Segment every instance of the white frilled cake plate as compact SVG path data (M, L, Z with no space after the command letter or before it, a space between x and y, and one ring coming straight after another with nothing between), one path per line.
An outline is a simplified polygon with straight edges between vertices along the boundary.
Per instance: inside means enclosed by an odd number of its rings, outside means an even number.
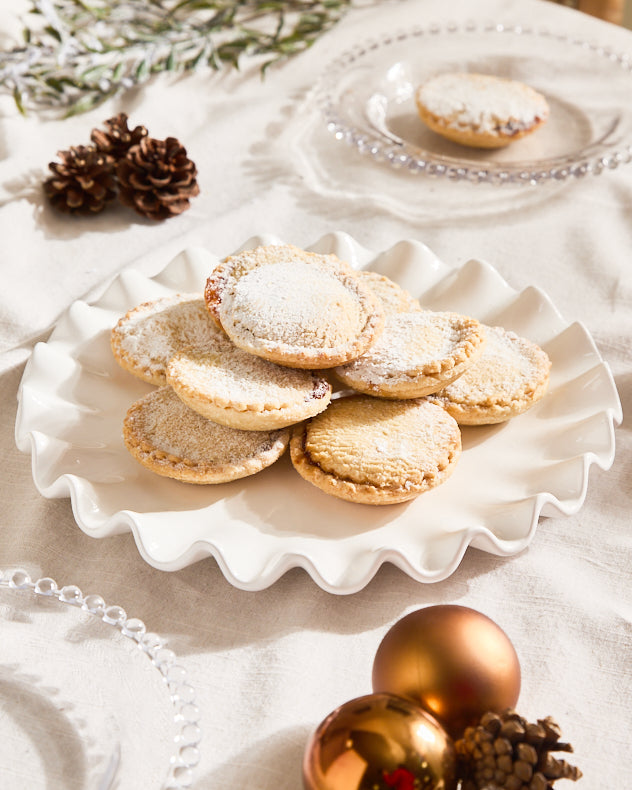
M490 325L501 325L540 344L553 361L548 395L528 412L502 425L463 428L463 455L448 482L408 503L381 507L353 504L328 496L302 479L293 469L287 454L271 467L249 478L214 486L194 486L154 475L136 462L127 451L122 440L122 422L129 406L152 388L117 366L110 349L110 329L129 308L150 299L178 292L200 292L219 258L199 247L185 250L151 279L132 269L122 272L96 303L75 302L59 321L47 342L36 344L19 388L16 442L21 451L31 453L34 483L44 497L70 497L76 522L87 535L102 537L132 531L141 556L154 567L170 572L213 556L230 583L243 590L266 589L291 568L302 566L322 589L341 595L364 588L385 561L393 564L419 582L440 581L457 569L469 545L497 555L513 556L529 545L541 516L575 514L584 502L591 464L608 469L615 458L614 426L622 420L621 406L610 371L583 324L567 322L543 292L532 286L518 293L488 263L472 260L457 269L445 265L423 244L405 240L382 252L370 251L342 232L325 236L308 249L337 255L357 268L368 268L386 275L420 298L426 308L466 313ZM283 241L270 235L248 240L241 249Z

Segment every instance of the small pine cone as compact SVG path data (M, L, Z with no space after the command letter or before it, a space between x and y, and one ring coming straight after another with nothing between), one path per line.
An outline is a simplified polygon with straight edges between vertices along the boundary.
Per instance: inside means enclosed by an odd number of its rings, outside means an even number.
M455 742L462 781L462 790L552 790L554 781L565 778L575 781L583 775L579 769L552 755L555 751L573 752L570 744L560 743L561 729L549 716L532 724L511 709L501 714L486 713L476 727L467 727L462 738Z
M119 196L122 203L132 208L140 214L153 219L165 219L181 213L190 207L190 198L199 194L199 188L196 180L197 170L195 165L187 156L186 150L176 138L169 137L164 141L145 136L139 143L131 148L123 159L117 163L116 172L119 182Z
M98 151L92 146L77 146L58 153L61 163L51 162L48 168L54 173L44 183L44 191L50 203L60 211L73 214L92 214L101 212L107 204L116 197L116 180L114 174L114 163L111 157Z
M131 147L139 143L141 139L147 136L147 129L143 126L137 126L131 131L128 126L128 117L125 113L121 113L116 116L105 121L104 124L108 130L93 129L91 133L91 139L98 150L113 157L117 161L124 156Z

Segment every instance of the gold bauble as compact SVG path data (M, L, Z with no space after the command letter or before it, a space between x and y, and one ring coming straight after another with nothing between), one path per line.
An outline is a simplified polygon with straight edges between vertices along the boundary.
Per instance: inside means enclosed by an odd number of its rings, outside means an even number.
M378 648L373 665L373 691L398 695L409 699L431 713L443 726L453 738L459 737L467 726L474 724L488 711L499 712L516 705L520 689L520 667L514 647L503 630L488 617L472 609L455 605L438 605L424 608L406 615L388 631Z
M445 731L430 715L408 701L389 694L371 694L347 702L331 713L314 732L306 748L303 764L303 777L305 790L446 790L456 789L456 759L453 743Z

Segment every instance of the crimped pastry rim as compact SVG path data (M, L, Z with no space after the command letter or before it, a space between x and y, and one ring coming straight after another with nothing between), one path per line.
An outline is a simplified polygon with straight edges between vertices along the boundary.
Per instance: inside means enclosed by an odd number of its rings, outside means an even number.
M233 399L223 402L216 396L210 395L206 397L200 394L200 389L190 384L180 372L172 371L173 366L185 355L189 353L189 349L184 349L173 356L167 368L167 382L179 396L197 402L210 402L218 409L224 409L236 412L271 413L276 413L298 409L299 401L270 403L262 400L257 403L245 400L237 401ZM332 390L331 384L325 379L319 376L313 371L303 370L307 374L311 373L311 389L304 388L304 402L319 401L327 398L326 403L330 401ZM319 398L315 392L324 385L323 395ZM297 421L312 415L305 411L305 417L299 417Z
M549 378L543 381L539 382L528 397L503 400L497 399L487 405L468 404L461 401L437 394L429 396L442 406L456 420L459 425L480 425L495 424L509 420L527 411L542 399L548 390Z
M466 72L453 74L464 80L471 78L472 83L478 81L481 77L486 80L492 80L513 85L516 92L533 94L534 99L542 99L546 111L541 116L534 112L531 120L520 119L522 126L509 132L503 130L501 125L510 123L511 117L498 118L498 127L492 130L481 130L473 124L462 123L456 126L451 123L450 119L431 110L420 96L424 87L435 79L448 75L440 74L429 79L415 90L414 97L416 107L420 118L431 130L453 141L466 146L488 148L504 147L534 132L547 122L550 110L544 96L524 82L494 75Z
M401 486L381 486L368 482L359 482L326 470L319 464L313 460L305 444L312 418L294 426L290 441L290 456L292 464L301 477L327 493L354 503L380 505L401 503L417 497L445 482L454 470L462 450L461 435L457 425L455 433L456 442L447 447L448 461L444 466L437 465L436 473L425 472L420 482L412 483L408 480ZM349 397L362 399L364 395L354 395Z
M426 311L422 310L421 314L431 312L436 316L446 317L457 324L460 332L468 331L466 337L457 344L453 354L430 362L403 370L398 370L391 375L370 378L369 374L362 371L362 357L343 366L336 366L334 373L338 379L360 392L371 395L379 395L383 397L423 397L443 388L460 376L484 352L485 336L482 324L474 318L451 311ZM403 311L396 316L400 319L408 314L418 316L420 311ZM370 348L367 353L370 358L371 352Z
M551 360L544 350L537 344L527 338L507 330L503 327L483 325L486 331L490 331L497 335L514 350L518 356L528 357L534 368L532 377L521 390L517 389L514 397L504 399L501 394L491 392L483 403L458 397L452 393L440 390L428 397L438 403L452 415L460 425L475 425L494 424L506 421L525 412L543 398L548 389L550 378Z
M159 475L183 482L198 484L210 484L228 482L255 474L275 462L286 451L290 437L290 432L288 428L275 430L269 433L279 433L277 437L270 437L271 445L268 449L261 451L255 456L230 464L226 463L216 464L192 461L183 457L179 457L157 447L142 437L132 426L132 418L139 411L143 409L149 399L170 388L164 387L147 394L130 405L124 418L123 435L125 446L133 457L145 468Z
M204 304L203 293L174 293L170 295L145 300L126 311L119 319L111 330L110 335L110 346L115 359L123 369L147 383L160 387L166 384L166 365L140 365L137 356L123 348L124 336L122 332L123 327L131 322L135 316L146 314L148 318L153 315L158 316L162 310L152 309L162 302L174 307L189 301L200 301Z
M459 129L452 126L441 117L429 111L416 99L417 110L421 120L433 131L448 139L466 146L494 149L504 147L533 133L546 123L547 118L535 119L532 124L516 131L512 134L508 134L499 130L483 132L468 128Z
M356 358L366 351L382 331L384 324L384 309L379 299L373 292L356 274L352 267L333 253L325 255L304 250L290 244L270 246L293 255L306 263L328 261L336 265L334 276L348 289L347 283L351 284L365 315L365 322L358 335L350 339L344 346L327 349L296 345L262 339L256 343L250 342L235 333L222 321L221 312L222 295L228 285L231 268L245 259L253 259L263 247L248 250L225 258L213 271L207 279L204 291L204 297L208 308L215 321L222 327L235 345L250 353L281 365L300 368L322 369L336 366ZM247 270L255 269L256 265Z

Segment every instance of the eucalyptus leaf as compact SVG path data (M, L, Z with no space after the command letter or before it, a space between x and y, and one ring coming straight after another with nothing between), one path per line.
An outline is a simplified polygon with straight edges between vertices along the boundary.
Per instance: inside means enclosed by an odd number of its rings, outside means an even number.
M85 93L75 102L71 105L65 113L65 117L69 117L84 113L98 106L109 98L108 94L92 90L91 92Z
M22 94L18 87L16 86L13 91L13 97L16 105L20 113L24 115L25 111Z
M30 14L39 18L31 27L28 23L23 32L24 44L12 50L0 52L0 90L12 94L19 111L61 109L66 116L86 112L111 97L146 80L154 72L192 71L203 65L216 70L225 67L238 68L243 57L263 57L262 76L271 67L309 48L316 39L336 24L351 6L352 0L91 0L47 0L31 0Z

